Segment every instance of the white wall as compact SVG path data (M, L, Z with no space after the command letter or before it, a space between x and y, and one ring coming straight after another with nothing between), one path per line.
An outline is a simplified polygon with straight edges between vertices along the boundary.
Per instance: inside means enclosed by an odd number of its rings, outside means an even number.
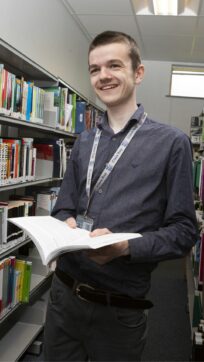
M88 97L92 94L87 70L88 68L87 55L89 43L63 4L62 0L0 0L1 17L0 26L0 37L50 72L54 75L60 77L74 88L84 95Z
M53 74L60 77L72 87L91 100L95 102L95 97L91 89L88 72L87 57L89 42L63 4L62 0L0 0L1 17L0 26L0 37L29 57ZM169 92L171 63L167 62L148 61L144 61L146 69L145 79L138 89L138 95L137 100L144 104L146 110L151 117L160 121L166 123L176 126L189 134L190 120L192 115L198 115L204 106L204 101L196 99L172 98L166 96ZM97 104L101 106L101 102L97 101Z
M165 97L169 94L170 88L171 67L172 63L168 62L148 61L144 61L145 69L145 77L142 83L137 90L137 101L143 104L150 117L163 123L169 124L179 128L189 135L191 116L196 116L200 114L204 106L204 100L200 99L169 97Z

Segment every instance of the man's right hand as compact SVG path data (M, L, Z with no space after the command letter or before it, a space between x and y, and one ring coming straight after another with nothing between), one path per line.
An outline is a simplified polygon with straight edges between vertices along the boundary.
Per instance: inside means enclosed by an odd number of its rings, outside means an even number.
M71 217L70 217L64 221L68 224L68 226L72 228L76 228L77 226L75 218Z

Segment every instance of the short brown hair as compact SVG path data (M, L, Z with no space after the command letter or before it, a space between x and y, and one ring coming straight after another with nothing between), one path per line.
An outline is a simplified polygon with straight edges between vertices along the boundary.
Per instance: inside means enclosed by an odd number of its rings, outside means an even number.
M137 44L135 40L130 36L129 35L122 32L110 31L106 31L97 35L92 41L89 47L89 51L88 55L94 49L99 46L114 43L124 43L128 45L130 49L129 55L132 63L132 67L135 71L140 63L141 64L140 52Z

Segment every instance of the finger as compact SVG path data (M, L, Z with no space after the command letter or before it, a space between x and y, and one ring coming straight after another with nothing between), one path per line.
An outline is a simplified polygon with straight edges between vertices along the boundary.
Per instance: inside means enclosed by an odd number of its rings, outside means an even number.
M76 228L77 224L76 226L76 222L75 218L71 217L69 218L65 221L68 225L68 226L72 228Z
M111 233L109 229L105 228L101 228L103 229L97 229L93 230L90 234L90 236L95 237L95 236L99 236Z

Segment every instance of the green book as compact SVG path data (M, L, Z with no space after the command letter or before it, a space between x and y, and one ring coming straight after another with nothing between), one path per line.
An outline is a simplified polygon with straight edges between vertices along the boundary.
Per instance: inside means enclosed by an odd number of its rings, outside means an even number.
M32 269L32 263L31 261L27 261L25 262L24 277L23 283L22 296L22 302L26 302L27 303L29 302L30 288L31 281Z
M76 100L77 96L74 92L72 95L72 107L73 105L72 112L72 125L71 129L74 134L76 130Z
M199 291L195 291L194 297L193 314L193 318L192 325L193 327L197 327L199 325L200 321L202 318L202 309L201 296Z

